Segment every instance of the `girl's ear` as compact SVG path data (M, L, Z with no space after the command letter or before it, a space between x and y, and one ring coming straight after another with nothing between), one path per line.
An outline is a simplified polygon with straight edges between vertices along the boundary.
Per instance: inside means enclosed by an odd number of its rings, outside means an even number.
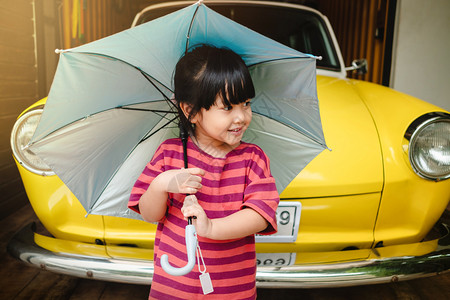
M194 124L197 122L196 114L195 116L191 116L192 107L191 105L187 103L181 102L180 105L180 107L187 120ZM191 119L188 118L192 117L191 118Z

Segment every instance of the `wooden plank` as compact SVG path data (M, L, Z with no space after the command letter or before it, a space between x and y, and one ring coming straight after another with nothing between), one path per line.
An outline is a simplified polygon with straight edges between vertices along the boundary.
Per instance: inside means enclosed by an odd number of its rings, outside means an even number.
M99 299L106 300L112 299L117 300L125 300L130 299L131 294L133 299L147 299L149 292L150 288L149 286L141 285L124 284L116 283L108 283L107 287L106 287L104 292ZM129 292L132 291L132 293Z
M19 230L24 226L30 222L39 220L32 209L30 204L27 205L19 208L14 212L9 215L7 219L0 220L0 253L6 253L6 246L10 238Z
M20 31L33 32L33 21L32 23L33 14L31 2L30 2L29 6L25 9L20 12L12 12L9 8L0 10L0 27L15 31L20 32Z
M28 97L28 98L37 100L38 96L37 91L37 84L35 81L13 82L15 81L9 82L2 81L0 84L0 89L3 93L0 99L5 98L23 98ZM6 128L1 126L3 125L0 125L0 128Z
M395 282L397 283L392 283L391 287L397 299L405 299L416 300L420 300L420 298L416 295L414 290L411 285L410 282Z
M24 81L28 81L35 82L37 78L36 77L36 72L30 72L30 67L34 69L34 64L25 64L17 62L0 62L0 70L2 70L0 74L0 80L14 81L17 82Z
M31 1L27 0L3 0L1 1L0 2L0 11L5 11L11 14L21 15L26 14L27 17L31 18L32 16L32 8Z
M12 152L9 143L4 143L6 144L0 143L0 169L7 165L11 165L14 164L14 161L12 157ZM8 179L4 179L0 178L0 186L2 181L3 182L7 180L11 180L11 178ZM18 173L15 173L15 175L18 175Z
M9 147L9 143L11 131L16 120L15 117L11 116L3 116L5 117L0 117L0 129L1 127L0 134L0 148L3 149ZM1 100L0 98L0 102L1 104Z
M431 300L438 299L450 299L450 272L445 275L440 275L422 279L414 280L407 283L413 288L415 294L418 295L419 299L427 299Z
M80 279L76 288L73 292L69 299L69 300L73 300L96 299L100 299L105 290L107 286L107 283L103 281L99 281L86 279ZM131 295L132 295L130 292L130 298L132 298ZM133 297L134 299L134 294Z
M17 298L22 299L66 299L69 297L76 285L77 278L61 275L55 274L50 272L42 271L37 274L30 283L25 286L20 292L17 296ZM52 294L59 295L59 297L52 297Z
M3 27L0 27L0 44L8 47L12 47L17 48L29 46L33 47L34 44L33 31L19 30L14 30Z
M16 209L28 204L28 200L26 196L25 190L23 187L22 183L18 178L13 184L7 184L0 186L0 193L2 193L2 199L0 202L0 220L7 218L10 213L15 211Z
M2 199L7 199L15 197L15 195L19 192L23 190L23 185L21 180L20 177L16 177L19 175L17 169L14 165L7 165L7 170L0 171L4 174L9 174L13 176L8 179L2 178L0 180L0 194ZM0 208L2 204L0 201ZM1 215L1 210L0 213Z
M19 208L29 204L25 191L23 189L15 192L17 193L12 197L5 200L2 200L0 208L2 209L0 212L0 220L3 219L7 218L9 214L10 214Z
M32 39L26 39L26 45L22 44L18 44L17 46L13 46L10 44L6 45L4 44L0 44L0 55L1 53L0 60L1 62L17 64L24 65L28 65L33 68L35 67L36 63L34 49L34 43ZM28 72L35 70L33 69Z
M0 102L2 106L2 110L0 110L0 117L3 117L8 116L15 119L16 120L19 116L24 110L35 102L35 99L34 99L27 97L2 98L0 96Z
M31 283L40 271L40 270L36 268L32 268L16 260L10 256L6 253L2 254L3 257L0 261L2 268L0 268L0 299L15 299L22 292L25 287Z
M0 265L2 266L0 269L0 299L14 299L26 285L30 283L40 270L31 268L11 257L6 251L6 246L11 237L27 223L37 219L29 204L25 206L13 213L7 218L0 220L0 228L2 229L0 232Z
M73 293L76 289L78 285L78 283L80 279L75 277L60 275L59 274L57 280L56 284L55 284L51 286L50 290L48 290L45 296L45 299L68 299ZM50 275L54 275L56 274L52 274ZM90 298L86 298L84 299L88 299ZM45 272L48 273L50 272Z

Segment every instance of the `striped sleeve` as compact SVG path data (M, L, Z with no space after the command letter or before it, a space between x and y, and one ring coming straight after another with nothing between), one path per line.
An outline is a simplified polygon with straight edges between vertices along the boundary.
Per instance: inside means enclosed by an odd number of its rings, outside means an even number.
M151 160L146 166L134 185L131 192L130 198L128 203L128 207L135 212L140 213L139 208L139 201L141 197L147 190L151 183L160 173L164 172L164 153L163 148L164 147L160 146L155 153Z
M269 224L267 228L258 234L269 235L277 232L276 210L279 202L279 195L276 188L275 180L272 176L270 170L270 163L269 159L262 150L258 147L254 153L250 165L248 177L249 183L244 192L244 200L242 207L248 207L253 209L259 213Z

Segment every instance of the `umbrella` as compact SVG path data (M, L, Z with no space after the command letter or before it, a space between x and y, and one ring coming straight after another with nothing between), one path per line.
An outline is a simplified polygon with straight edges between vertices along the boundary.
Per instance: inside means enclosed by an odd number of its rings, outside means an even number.
M133 218L141 218L126 207L132 186L159 144L166 139L179 136L176 113L173 101L172 75L177 61L189 47L199 44L207 44L218 47L227 47L240 55L249 68L257 94L252 101L253 120L244 137L244 141L256 143L264 150L271 160L271 169L277 183L277 188L280 193L304 167L326 147L321 125L316 88L315 57L294 50L257 33L217 13L199 2L168 15L100 40L71 49L60 51L60 58L57 69L40 122L30 142L29 148L46 162L80 201L88 213Z

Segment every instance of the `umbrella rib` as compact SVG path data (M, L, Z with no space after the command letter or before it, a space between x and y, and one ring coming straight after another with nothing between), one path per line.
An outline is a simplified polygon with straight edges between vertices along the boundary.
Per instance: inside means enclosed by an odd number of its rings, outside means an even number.
M198 10L200 6L201 5L197 5L196 9L192 17L189 27L187 35L185 54L188 52L189 46L190 35L193 24L194 21L197 14Z
M139 68L137 67L135 67L143 76L147 81L151 83L156 90L161 93L161 94L164 98L166 100L172 104L173 106L174 104L172 102L161 90L153 81L148 78L146 73Z
M145 141L152 136L158 132L162 129L166 127L175 120L177 119L177 116L171 119L155 131L147 136L146 136L142 139L141 139L140 143L144 142Z
M169 110L156 110L152 109L136 108L120 106L116 108L119 109L121 109L134 111L149 112L155 113L157 115L163 119L168 119L166 120L170 119L165 116L168 114L176 114L177 112Z
M138 108L129 107L121 106L116 107L119 109L129 110L138 111L150 112L159 113L176 113L176 112L169 110L156 110L152 109Z
M247 66L248 68L259 65L271 62L279 61L283 60L298 59L308 59L312 58L315 59L319 59L315 56L309 56L309 55L306 57L302 57L298 56L294 57L289 57L275 58L270 60L266 60L252 64Z
M163 93L163 92L153 81L153 80L168 90L171 91L171 89L166 86L153 77L148 74L144 71L138 67L119 58L114 57L106 54L97 53L93 52L72 52L75 53L84 54L89 55L100 56L119 61L125 64L130 66L135 69L139 71L146 80L149 81L156 90L161 93L161 94L164 98L166 100L170 103L175 107L177 106Z
M300 133L306 137L307 138L328 150L331 151L331 149L324 143L317 139L310 135L312 134L306 130L304 132L295 128L292 126L288 124L282 122L278 120L271 118L269 118L273 121L279 123ZM253 112L253 114L256 114L264 117L268 117L265 115L257 112Z
M95 52L89 52L79 51L81 52L75 51L71 51L68 53L77 54L88 55L104 57L105 58L119 61L137 70L143 74L146 79L166 98L169 99L162 92L159 88L155 86L155 85L148 77L152 78L155 81L168 90L171 91L171 89L166 86L158 80L144 71L138 67L122 59L106 54L99 53Z

